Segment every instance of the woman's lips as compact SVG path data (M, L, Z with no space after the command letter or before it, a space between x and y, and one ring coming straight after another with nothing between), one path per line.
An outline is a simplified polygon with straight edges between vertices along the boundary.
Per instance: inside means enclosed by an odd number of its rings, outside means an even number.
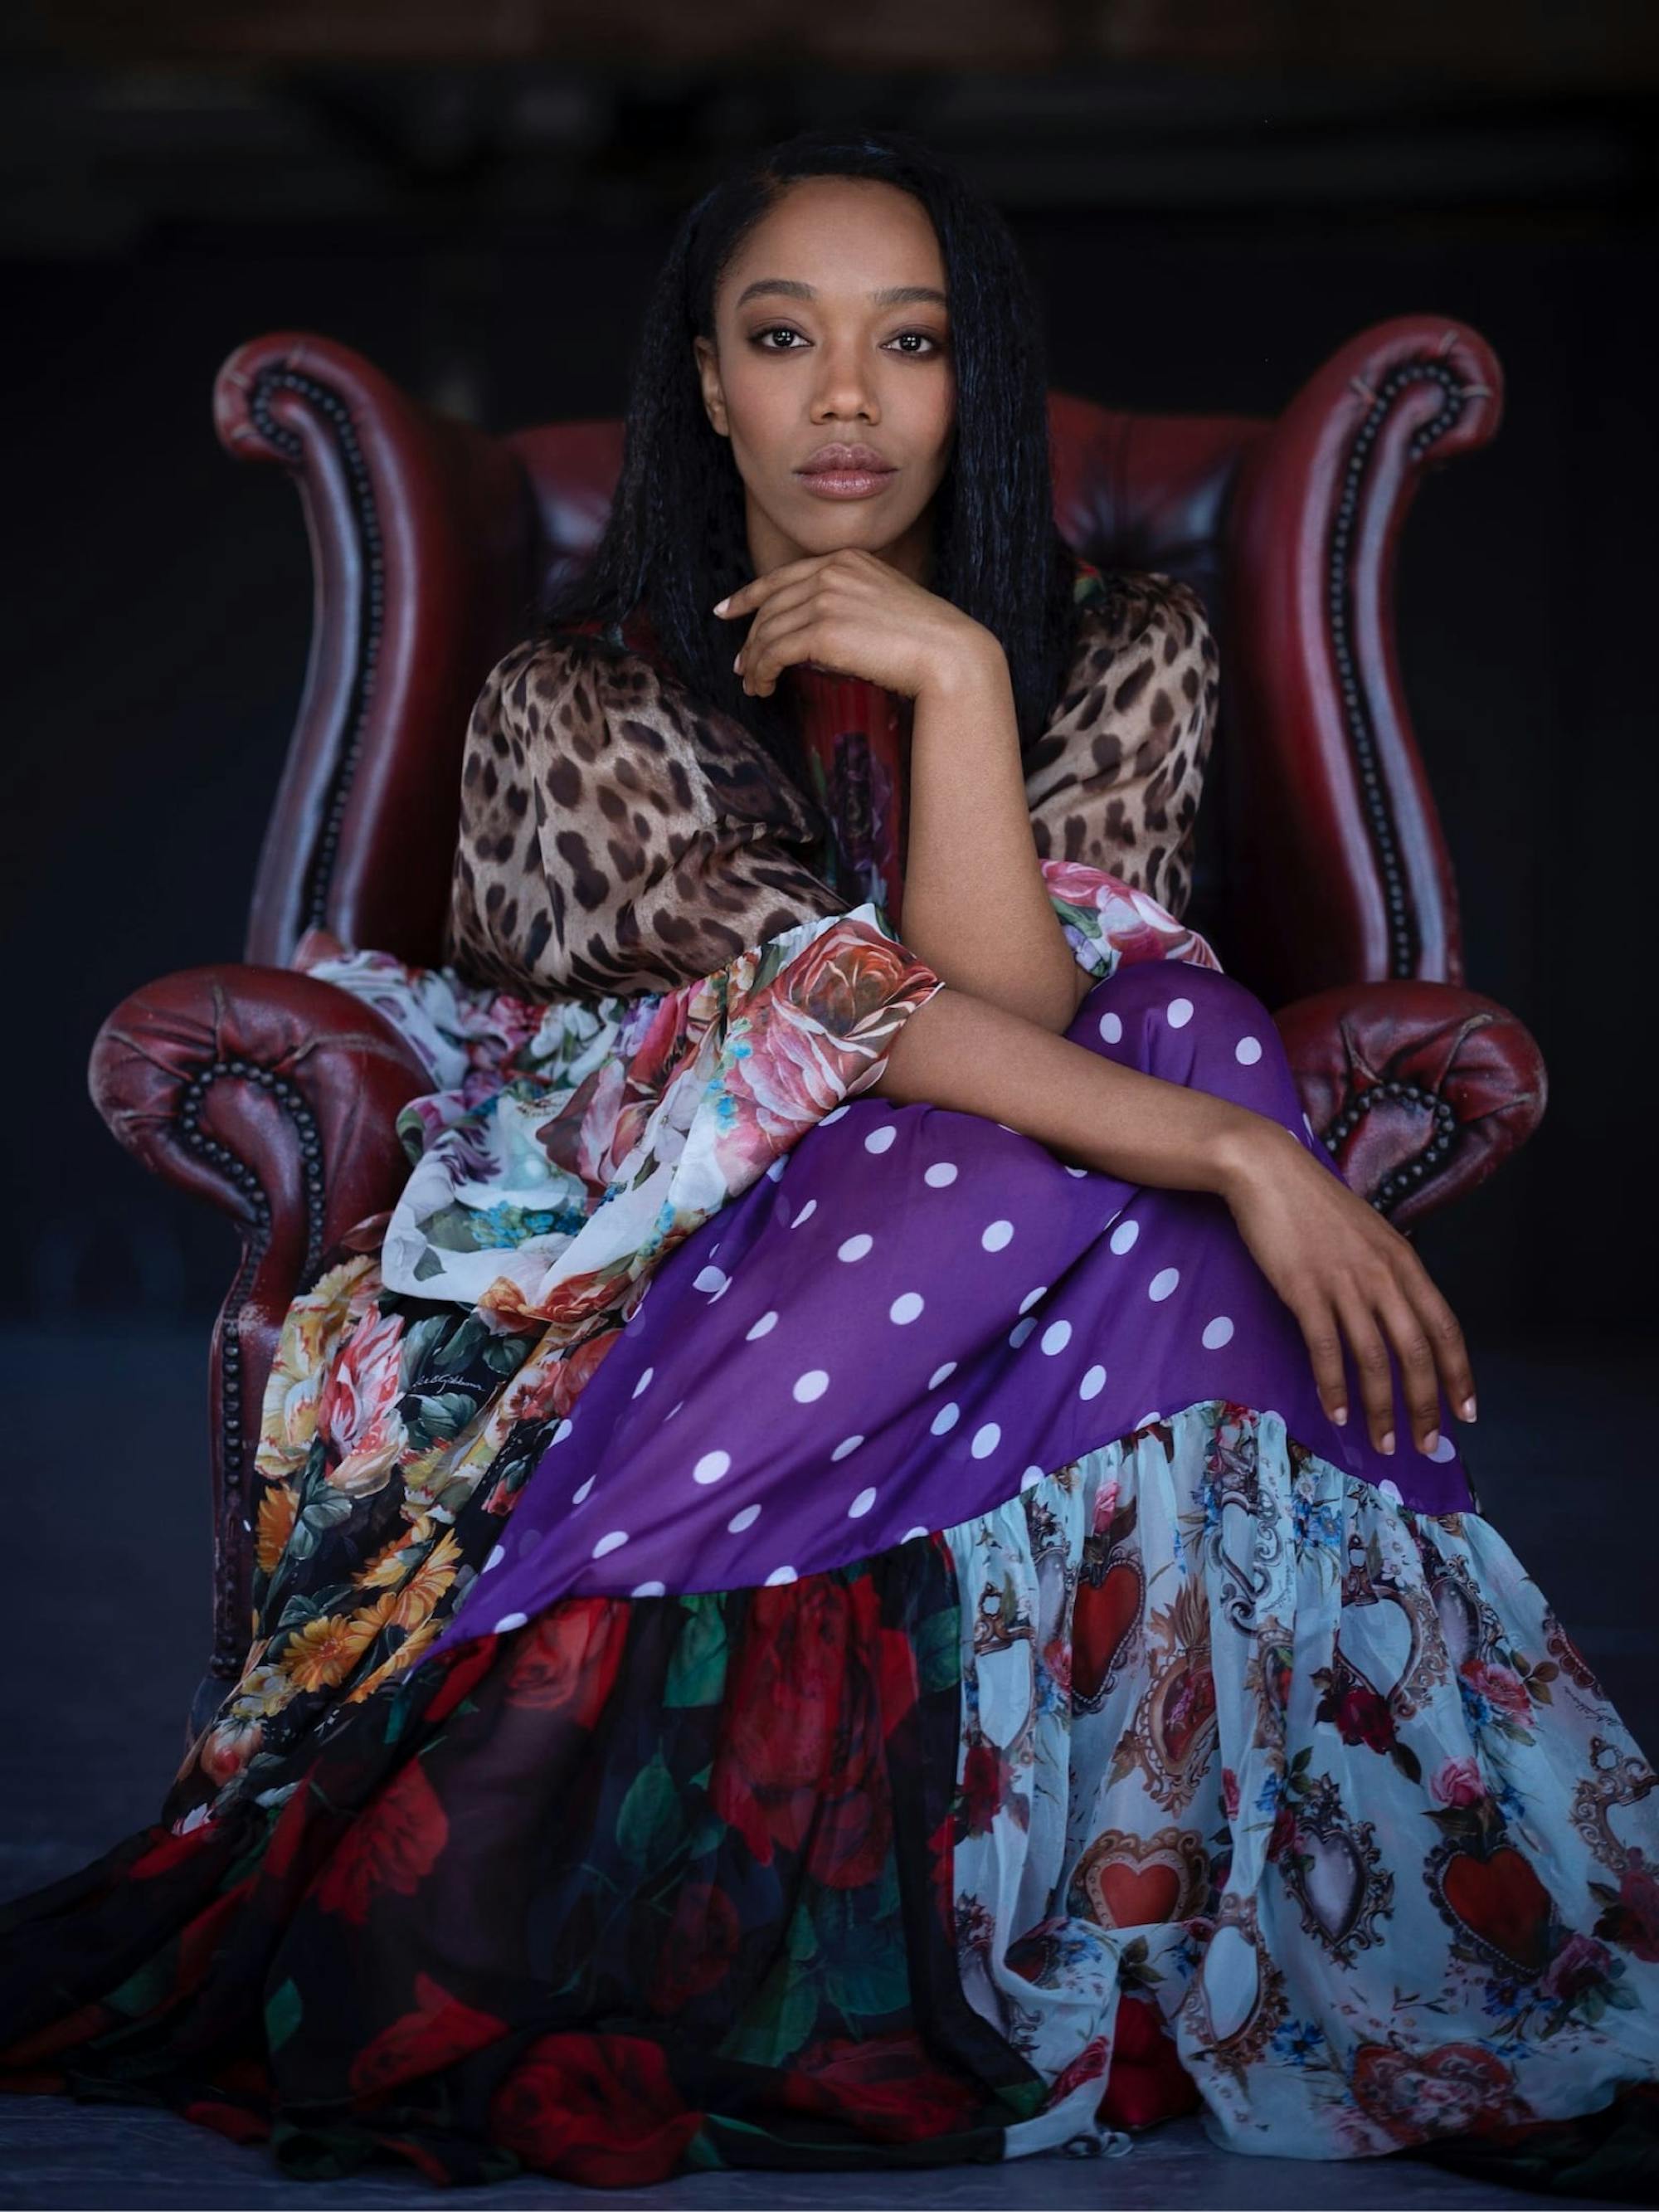
M886 488L895 478L898 471L863 466L795 471L804 486L817 495L838 499L869 497Z

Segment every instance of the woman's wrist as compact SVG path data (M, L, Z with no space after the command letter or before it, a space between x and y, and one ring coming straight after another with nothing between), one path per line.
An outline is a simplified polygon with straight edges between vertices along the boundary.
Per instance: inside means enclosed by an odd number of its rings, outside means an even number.
M1297 1146L1295 1135L1280 1123L1244 1107L1235 1107L1233 1115L1218 1133L1212 1151L1216 1177L1211 1188L1231 1206L1239 1192L1249 1188L1273 1160L1280 1140Z
M924 698L957 705L968 697L981 697L988 691L1006 691L1012 706L1012 682L1005 653L998 638L981 625L973 624L965 635L951 641L949 650L931 661L915 698L919 705Z

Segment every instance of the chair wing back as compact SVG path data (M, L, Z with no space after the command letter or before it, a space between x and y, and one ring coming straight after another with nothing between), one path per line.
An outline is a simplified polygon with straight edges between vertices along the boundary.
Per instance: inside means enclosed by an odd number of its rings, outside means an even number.
M1163 569L1193 582L1206 602L1221 656L1221 712L1198 841L1191 920L1215 940L1224 963L1272 1004L1334 984L1401 976L1462 981L1453 872L1401 695L1392 631L1392 565L1399 526L1424 466L1491 436L1498 416L1498 368L1477 333L1426 317L1404 317L1361 335L1324 365L1279 418L1129 414L1058 392L1050 399L1056 518L1070 544L1103 567ZM556 423L495 436L426 409L350 349L307 334L276 333L245 344L223 365L216 388L216 427L229 452L284 466L295 479L313 550L313 629L302 703L261 855L245 953L250 961L283 965L311 925L426 965L438 959L458 822L459 768L468 714L488 668L535 624L551 583L598 540L621 461L621 423L614 419Z

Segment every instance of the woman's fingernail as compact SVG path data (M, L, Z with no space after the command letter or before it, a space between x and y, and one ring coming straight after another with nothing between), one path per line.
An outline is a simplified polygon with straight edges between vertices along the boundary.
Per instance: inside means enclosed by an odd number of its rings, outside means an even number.
M1395 1431L1391 1429L1383 1433L1379 1441L1379 1449L1385 1454L1392 1454L1395 1447Z
M1333 1409L1331 1417L1337 1425L1345 1425L1349 1418L1349 1409L1346 1403L1336 1407Z
M733 660L732 668L734 672L741 669L742 653L740 650Z
M725 613L728 605L730 595L728 595L714 605L713 611L718 615Z
M1436 1427L1431 1429L1425 1434L1420 1449L1423 1453L1431 1455L1437 1450L1441 1440L1439 1429Z
M1463 1419L1472 1422L1477 1419L1476 1400L1474 1395L1470 1395L1462 1401L1461 1411Z

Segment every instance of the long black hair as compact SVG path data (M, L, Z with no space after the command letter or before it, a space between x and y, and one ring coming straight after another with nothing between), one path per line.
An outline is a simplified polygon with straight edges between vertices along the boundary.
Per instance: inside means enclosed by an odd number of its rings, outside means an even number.
M783 685L765 699L748 696L731 666L735 625L712 614L713 604L751 578L743 483L727 442L708 422L690 341L713 336L715 287L744 238L797 179L829 175L881 179L912 194L930 214L945 260L957 383L955 449L934 498L933 589L996 635L1007 660L1023 750L1040 735L1063 684L1075 628L1075 558L1055 523L1050 467L1046 365L1039 313L1018 250L1000 213L909 133L812 130L769 148L704 193L683 218L650 299L632 370L620 473L605 528L590 559L558 586L542 617L550 635L581 619L617 626L639 607L688 688L749 728L777 759L797 762Z

